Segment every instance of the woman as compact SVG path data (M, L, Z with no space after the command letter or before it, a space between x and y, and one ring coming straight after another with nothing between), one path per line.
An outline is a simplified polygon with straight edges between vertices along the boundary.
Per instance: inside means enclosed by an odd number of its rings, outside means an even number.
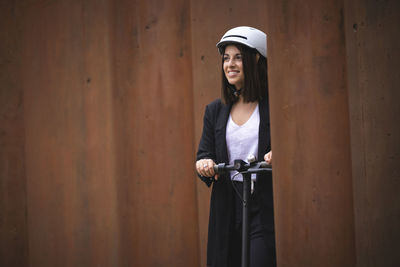
M218 176L214 173L213 166L217 163L232 163L236 159L247 161L248 155L255 155L259 160L263 159L272 164L272 151L270 151L270 135L269 122L266 38L265 33L250 27L237 27L226 32L217 46L222 56L222 99L218 99L207 105L204 117L203 131L197 154L196 169L199 176L209 187L213 183L210 207L207 259L207 265L214 267L228 267L241 266L241 231L242 209L241 194L243 186L243 178L240 174L232 172L227 175ZM264 267L275 266L275 249L272 186L271 174L264 174L252 177L254 188L250 198L250 267Z

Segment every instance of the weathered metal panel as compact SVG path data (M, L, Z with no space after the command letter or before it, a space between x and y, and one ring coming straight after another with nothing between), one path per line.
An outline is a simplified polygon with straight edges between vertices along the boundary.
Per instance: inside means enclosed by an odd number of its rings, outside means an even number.
M271 120L272 130L272 146L274 153L274 188L277 249L277 259L279 267L292 266L355 266L355 254L350 143L345 51L343 3L339 1L283 1L279 3L268 1L269 64Z
M2 1L0 4L0 266L26 266L28 261L28 235L26 217L26 196L25 192L26 188L25 163L25 146L23 99L23 90L20 76L18 71L20 67L21 53L21 39L19 34L20 24L18 18L18 11L16 10L14 1Z
M27 217L29 236L29 266L118 266L118 243L119 227L117 223L113 136L112 127L112 102L109 39L109 7L107 1L31 1L19 4L23 29L21 77L24 90L24 105L27 190Z
M363 267L392 266L400 266L400 246L398 241L400 237L400 173L399 169L400 153L400 92L399 88L400 80L400 39L399 34L400 16L400 1L372 1L358 0L346 2L346 33L349 91L349 101L351 124L352 146L352 157L354 192L354 201L357 254L357 266Z
M198 266L198 235L197 212L193 161L194 157L193 140L193 111L190 21L190 1L175 1L119 1L115 6L112 49L114 54L113 67L113 82L114 128L116 135L116 147L118 211L121 231L121 266Z

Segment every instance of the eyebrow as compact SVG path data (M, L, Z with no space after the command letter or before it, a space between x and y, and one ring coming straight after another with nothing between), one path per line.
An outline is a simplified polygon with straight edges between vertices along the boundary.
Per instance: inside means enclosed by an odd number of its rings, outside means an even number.
M242 55L243 54L239 52L239 53L234 54L234 56L238 55ZM224 52L223 56L228 55L226 56L231 56L229 54L225 53Z

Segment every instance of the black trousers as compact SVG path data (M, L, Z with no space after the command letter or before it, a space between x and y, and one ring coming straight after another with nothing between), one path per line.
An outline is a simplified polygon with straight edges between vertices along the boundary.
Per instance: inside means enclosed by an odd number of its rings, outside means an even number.
M276 263L275 246L268 242L264 236L262 226L259 206L256 191L250 196L249 209L249 227L250 251L249 255L250 259L250 267L276 267ZM241 198L243 190L243 182L233 182L237 190L240 194L240 198L236 192L235 197L234 209L235 213L233 225L230 231L229 263L229 267L241 267L242 235L242 209L243 207Z

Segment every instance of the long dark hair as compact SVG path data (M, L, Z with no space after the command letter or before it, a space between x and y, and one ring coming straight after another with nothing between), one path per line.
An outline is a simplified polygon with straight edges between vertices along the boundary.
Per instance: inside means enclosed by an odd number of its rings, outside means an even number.
M231 43L231 45L234 45L238 48L242 55L243 68L244 74L244 86L242 89L241 94L243 97L244 102L252 102L259 101L265 98L268 98L268 85L267 62L266 58L260 54L257 62L257 50L250 48L246 46L235 43ZM230 105L235 103L238 99L233 92L234 85L229 84L228 80L227 80L223 69L224 59L223 52L222 54L222 86L221 91L222 99L224 103ZM225 51L226 46L222 49Z

